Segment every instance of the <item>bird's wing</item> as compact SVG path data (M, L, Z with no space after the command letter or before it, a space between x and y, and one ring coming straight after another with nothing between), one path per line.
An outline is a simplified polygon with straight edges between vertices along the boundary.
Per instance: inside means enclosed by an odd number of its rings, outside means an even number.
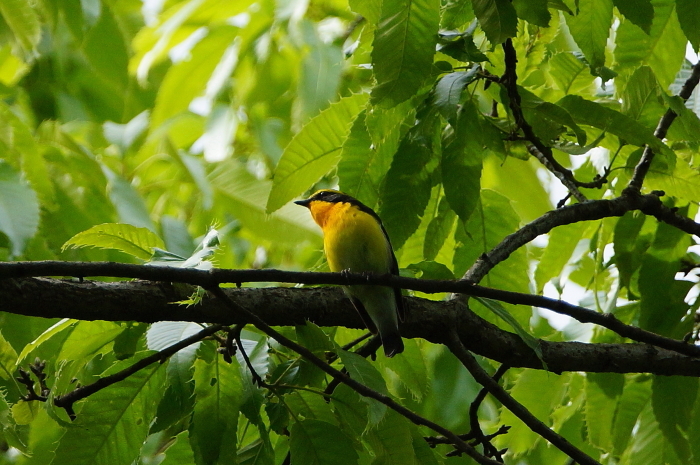
M399 276L399 270L398 263L396 258L388 235L380 219L376 217L378 221L385 238L388 250L389 258L389 272L395 276ZM405 316L405 310L402 293L400 288L393 288L394 292L397 311L400 320L404 322Z

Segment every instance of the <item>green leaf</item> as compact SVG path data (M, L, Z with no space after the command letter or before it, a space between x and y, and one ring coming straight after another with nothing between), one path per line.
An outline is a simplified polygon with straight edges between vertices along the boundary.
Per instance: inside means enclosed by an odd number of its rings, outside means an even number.
M291 410L294 416L298 418L301 414L301 418L319 420L337 426L338 422L332 411L330 406L322 395L307 391L298 390L285 396L285 402L287 406L282 408Z
M350 465L357 464L358 456L350 439L335 425L322 421L311 419L306 419L293 424L290 431L290 452L292 465L323 465L327 464Z
M630 21L623 21L616 32L616 45L614 53L616 62L615 71L629 73L642 65L648 65L653 69L662 88L666 89L673 81L685 57L686 39L678 21L675 11L675 0L657 0L653 1L654 9L654 17L650 32L648 34Z
M651 380L645 376L637 376L626 382L616 410L614 427L612 431L613 435L613 449L616 455L621 455L631 438L633 430L642 411L648 403L651 393Z
M678 96L669 96L663 94L664 100L671 109L678 115L668 132L667 136L669 139L696 142L700 142L700 119L695 112L686 106L682 98Z
M466 34L458 34L455 40L448 41L439 47L437 51L463 62L489 62L488 58L475 44L473 35L464 33ZM441 34L441 38L446 38L454 34L445 34Z
M94 71L113 84L122 91L126 91L129 81L128 68L129 52L126 44L129 39L124 36L112 9L108 4L103 4L101 9L98 21L85 34L82 44L82 50Z
M610 450L612 446L613 421L615 417L617 405L622 394L625 381L624 375L615 373L586 373L586 404L585 408L586 420L589 441L597 447L603 450Z
M549 60L550 68L550 73L559 90L567 94L574 93L586 90L592 86L593 82L593 77L588 71L588 66L580 59L570 52L562 52L556 54Z
M150 424L154 418L158 401L162 393L165 375L163 365L154 363L119 382L92 395L86 400L75 421L62 437L52 465L80 465L84 464L101 465L110 465L118 463L130 463L137 458L142 444L147 437ZM114 365L105 375L119 371L134 363L134 358Z
M658 223L655 237L651 246L642 259L639 277L639 290L641 294L641 307L639 321L639 326L665 336L681 338L685 330L689 330L688 325L680 325L681 320L687 311L687 305L684 300L692 284L687 281L676 281L675 276L680 268L680 261L685 255L690 242L689 235L665 223ZM678 214L684 214L684 209L680 209Z
M698 379L689 377L673 376L655 376L652 385L652 404L654 415L659 423L660 428L666 438L671 444L682 463L689 463L690 457L690 447L688 439L684 433L688 431L692 417L693 410L688 407L694 405L698 390Z
M377 84L372 93L372 104L384 102L386 106L394 106L412 97L419 89L430 75L439 24L438 2L434 0L384 0L382 4L381 17L374 36L372 55L373 69Z
M33 3L27 0L3 0L0 4L0 12L5 23L9 26L17 40L24 50L29 54L33 53L41 38L41 25L39 16L33 7Z
M349 0L348 2L351 10L361 15L367 19L371 24L376 25L379 21L381 13L381 2L377 2L373 0Z
M441 78L436 85L435 90L435 104L445 119L452 120L457 114L462 92L466 86L476 78L476 74L481 68L477 66L473 66L469 71L449 73Z
M70 319L62 319L44 331L35 339L24 347L17 359L16 363L18 367L30 353L52 337L66 329L70 328L78 322L78 320Z
M509 392L535 416L546 424L551 424L550 414L553 408L559 405L566 391L567 381L571 378L567 375L557 375L540 370L525 370L520 374ZM540 437L505 407L501 407L500 423L511 425L508 441L509 453L519 455L532 449Z
M548 9L548 0L514 0L513 5L516 11L518 17L527 21L532 24L542 27L548 27L551 19L551 14Z
M384 380L381 375L372 364L363 357L354 353L341 350L339 355L351 378L384 395L388 395L388 391ZM368 405L369 411L369 420L370 424L375 425L385 416L387 409L385 405L374 399L362 396L361 399Z
M515 9L509 0L472 0L474 12L489 41L494 45L499 45L509 38L517 36L517 17Z
M614 5L628 20L642 29L645 33L649 34L651 30L652 22L654 18L654 8L652 4L652 0L613 0Z
M700 31L697 26L700 22L700 10L696 1L690 0L676 0L676 10L681 29L683 30L688 40L696 51L700 51Z
M368 423L367 408L365 403L361 400L361 396L349 387L341 383L335 390L332 397L331 402L334 412L338 419L340 427L344 431L351 437L360 437L364 432Z
M414 272L422 279L428 279L451 280L455 279L453 273L444 264L429 260L426 260L421 262L409 265L407 269Z
M569 127L575 133L579 146L585 146L587 139L587 134L576 123L569 112L563 108L552 103L543 101L537 96L523 88L519 87L519 92L521 96L521 104L524 111L529 111L540 117L557 124Z
M79 321L74 326L70 334L65 340L61 349L57 356L57 360L72 360L79 361L90 357L97 353L105 351L108 345L112 343L117 336L123 332L124 328L118 324L106 321Z
M440 29L451 30L461 29L464 25L473 20L474 14L471 1L453 0L447 0L441 10L441 14Z
M195 459L190 445L187 431L184 431L175 436L172 442L165 451L165 459L159 465L187 465L195 463Z
M62 251L70 248L93 247L118 250L144 260L148 260L153 254L153 249L157 247L160 248L164 247L163 241L155 234L148 229L136 227L129 224L108 223L95 226L74 236L63 244Z
M560 100L557 104L567 110L575 120L580 123L598 128L615 135L631 144L641 146L648 144L658 153L666 155L672 161L676 155L666 145L653 135L652 131L629 117L604 106L575 95L569 95Z
M622 95L622 112L627 115L648 127L654 127L665 110L662 97L663 93L657 81L653 70L647 66L642 66L636 70L629 79Z
M305 241L320 243L320 232L310 215L308 210L293 204L287 204L277 211L271 214L267 214L262 200L269 197L272 183L264 180L259 180L247 171L245 167L238 160L230 160L219 164L209 176L213 187L226 196L226 205L244 227L261 239L268 240L275 242L300 244Z
M615 263L619 271L621 285L630 289L633 274L638 270L641 265L642 258L647 249L651 244L652 237L640 236L646 219L645 215L640 212L628 212L620 218L615 226L613 243L615 255Z
M294 137L287 146L275 170L272 187L267 203L266 212L272 213L306 190L337 164L343 144L351 130L352 124L364 107L368 98L368 94L355 94L341 99L309 121Z
M17 256L22 254L28 241L36 234L39 224L39 206L36 193L31 188L10 165L0 159L0 231L8 237L11 243L11 256Z
M139 227L144 227L154 231L155 227L150 217L149 212L142 197L130 182L115 173L105 166L102 166L103 171L108 180L108 192L110 200L116 209L121 223L127 223Z
M195 392L196 400L192 423L190 427L190 442L198 464L235 463L237 453L235 440L237 428L242 386L239 367L236 359L230 364L223 361L220 356L215 356L213 361L206 361L199 358L195 363Z
M424 258L427 260L434 260L447 239L448 235L452 232L453 227L456 217L456 213L450 208L446 198L442 197L440 200L437 213L430 221L425 235L425 239L423 251Z
M11 380L17 364L18 357L16 352L12 345L10 344L0 332L0 378L7 380Z
M478 297L472 297L490 310L500 318L511 326L516 333L535 353L542 363L544 370L548 369L545 360L544 362L542 351L538 340L523 328L516 318L513 317L499 302L489 299Z
M474 135L480 133L479 111L471 100L464 103L458 115L453 138L444 146L441 164L442 178L445 196L452 210L454 210L463 222L467 221L475 208L479 198L482 163L482 148L477 139Z
M585 223L575 223L568 225L561 226L550 231L548 243L537 266L535 274L535 280L538 292L542 292L543 288L547 282L554 277L559 276L568 262L572 255L587 226Z
M188 60L184 60L170 67L167 72L159 88L151 119L151 133L162 125L167 119L187 110L191 102L205 91L208 82L228 47L233 43L239 31L237 27L225 25L208 30L208 34L191 49Z
M395 250L399 250L420 224L420 220L430 199L433 174L438 165L437 160L433 155L435 134L439 130L437 114L434 112L424 116L418 116L419 120L418 124L409 130L403 139L388 171L384 183L384 187L380 200L381 207L379 214L391 240Z
M606 42L609 35L612 22L613 12L613 7L612 0L579 0L578 4L579 10L577 16L566 16L566 20L572 36L590 64L591 69L596 75L598 70L604 66L605 62L605 52Z
M388 358L383 356L378 357L378 361L385 370L389 370L397 376L400 383L404 385L413 396L419 402L429 394L430 377L428 374L428 368L427 363L420 346L415 339L404 339L404 345L405 349L401 357Z
M415 454L413 448L413 444L410 425L407 419L390 409L380 423L367 431L365 435L369 444L373 451L378 463L389 465L401 465L415 463Z

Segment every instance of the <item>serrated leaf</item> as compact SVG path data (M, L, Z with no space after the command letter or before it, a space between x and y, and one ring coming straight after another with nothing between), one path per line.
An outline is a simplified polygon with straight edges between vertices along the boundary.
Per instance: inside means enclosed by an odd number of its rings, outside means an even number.
M78 321L74 326L70 334L65 340L56 360L78 360L86 359L97 353L101 352L104 347L112 343L117 336L123 332L124 328L114 322L104 321Z
M605 60L605 52L606 42L611 28L613 13L613 7L612 0L579 0L578 5L579 10L577 16L566 16L566 22L569 27L571 34L588 61L592 70L598 70L604 66Z
M698 390L698 379L690 377L672 376L655 376L652 383L652 405L654 414L665 437L671 444L682 463L689 463L690 457L690 448L688 439L683 433L688 431L692 416L692 410L689 406L694 405Z
M345 367L352 378L357 381L384 395L388 395L388 391L384 380L381 375L371 363L359 355L342 350L340 350L339 355ZM380 422L386 413L387 409L385 405L374 399L362 396L361 399L368 405L369 415L368 419L371 425L375 425Z
M630 21L642 29L645 33L649 34L651 29L652 23L654 16L654 8L652 4L652 0L613 0L614 6Z
M688 40L696 51L700 51L700 30L697 26L700 22L700 9L694 0L676 0L676 11L680 25Z
M192 422L190 428L190 442L198 464L235 463L237 453L236 442L230 439L236 437L239 409L242 399L241 392L243 387L238 364L236 358L230 364L223 361L221 357L215 356L214 360L209 362L199 358L195 363L195 392L196 400Z
M158 236L148 229L144 228L140 228L129 224L106 223L104 224L95 226L74 236L63 244L62 250L69 248L93 247L118 250L144 260L148 260L153 254L152 248L164 248L164 243Z
M313 419L308 419L294 423L290 431L290 452L292 465L323 465L327 464L350 465L357 464L358 456L350 439L336 425Z
M423 250L423 255L426 260L434 260L447 239L448 235L452 232L453 226L456 218L456 214L450 207L445 197L440 199L436 216L431 219L426 232Z
M516 11L518 17L527 21L532 24L542 27L548 27L551 19L551 14L548 9L548 0L514 0L513 5Z
M685 57L686 41L685 35L681 29L675 10L675 0L655 0L653 4L654 10L653 23L648 34L630 21L623 21L616 32L616 46L614 52L616 62L615 71L622 72L630 72L642 65L648 65L653 69L662 88L666 89L673 81ZM629 2L635 5L639 2ZM638 11L642 11L641 7Z
M502 44L508 38L517 36L517 17L515 9L509 0L472 0L475 15L490 42L494 45Z
M480 133L479 113L475 104L470 100L464 103L458 115L453 137L446 144L443 150L441 165L442 181L446 198L452 210L454 210L463 222L467 221L475 208L479 198L483 154L481 145L474 135Z
M118 463L131 463L138 455L141 447L148 434L150 423L154 418L157 404L162 394L165 372L163 365L154 363L119 382L90 396L84 403L73 428L69 428L61 439L53 465L110 465ZM115 365L105 374L113 373L134 363L133 358ZM149 355L143 352L142 356Z
M647 66L642 66L636 70L629 79L621 96L623 101L622 108L623 113L638 121L648 127L654 127L665 110L662 96L665 95L658 84L653 70Z
M648 144L658 153L665 155L670 161L675 158L675 153L661 141L653 135L652 131L629 117L623 114L592 101L586 100L579 96L569 95L560 100L557 104L567 110L577 122L598 128L615 135L631 144L641 146Z
M17 358L16 364L18 367L32 351L51 338L62 331L71 327L78 322L78 320L72 319L62 319L47 329L30 343L25 346Z
M18 358L16 351L0 332L0 378L7 380L11 380L13 376Z
M374 104L385 102L386 106L394 106L412 97L429 77L435 51L439 21L438 3L433 0L384 0L382 4L381 16L374 37L372 53L373 68L377 83L372 92L372 100Z
M539 345L539 341L523 328L520 324L499 302L489 299L478 297L472 297L490 310L511 326L516 333L535 353L542 363L544 369L547 370L547 365L543 358L541 347Z
M585 408L586 420L589 441L598 448L605 450L610 450L612 443L613 423L619 399L623 392L624 382L624 375L615 373L587 373L586 378L586 404Z
M438 121L435 112L422 118L418 124L410 129L401 142L384 181L384 187L380 199L381 206L379 214L391 240L395 250L399 250L420 224L420 219L430 199L433 173L438 165L436 158L433 153L435 133L439 130Z
M410 426L407 419L390 409L380 423L366 432L365 436L377 459L377 462L386 465L402 465L415 463L415 456L412 442Z
M210 175L211 183L219 192L225 194L227 206L244 227L248 229L260 238L277 242L298 244L306 240L312 242L320 242L321 234L310 215L308 210L293 204L286 204L279 210L271 214L267 214L261 200L269 197L271 182L257 179L245 169L236 159L221 163Z
M613 449L617 455L621 455L626 448L632 436L633 430L642 411L647 404L651 393L651 380L647 377L642 378L636 377L628 381L625 385L616 410L615 421L613 431Z
M276 168L270 193L267 203L266 212L272 213L306 190L336 165L343 145L350 132L353 123L364 107L368 98L368 94L355 94L339 100L313 118L295 135L287 146Z
M481 68L477 66L473 66L469 71L449 73L441 78L436 85L435 90L435 104L441 113L446 119L450 120L456 116L460 101L462 92L466 86L476 78L476 74Z
M0 4L0 11L4 21L10 28L23 49L29 54L33 53L41 38L41 24L40 19L31 2L27 0L3 0Z
M406 339L404 342L404 351L401 357L395 357L391 358L383 357L379 357L378 361L384 369L390 370L397 375L399 380L410 392L417 401L423 400L429 391L429 378L427 363L420 346L415 339Z
M11 256L21 255L27 243L37 232L39 224L39 206L36 193L31 188L9 164L0 159L0 231L8 237L11 243Z

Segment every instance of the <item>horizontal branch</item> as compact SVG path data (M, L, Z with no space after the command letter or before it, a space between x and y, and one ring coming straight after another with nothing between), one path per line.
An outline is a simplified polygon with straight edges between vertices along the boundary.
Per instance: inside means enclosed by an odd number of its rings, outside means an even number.
M559 300L541 296L494 289L473 284L464 280L428 280L400 277L389 274L378 276L362 274L342 273L292 272L272 269L246 270L217 269L209 271L164 267L152 267L129 264L88 262L48 262L24 262L0 263L0 278L12 275L16 277L41 276L62 274L75 276L87 272L92 276L128 277L152 280L198 284L204 286L223 283L266 282L351 285L376 284L428 293L459 293L469 296L483 297L516 305L524 305L548 309L573 318L583 323L592 323L607 328L623 337L692 356L700 356L700 347L685 342L664 337L642 329L622 323L613 314L604 314Z
M0 300L5 311L23 315L50 318L72 318L84 320L135 321L149 323L159 321L188 321L229 325L250 322L213 299L205 298L201 304L189 307L171 303L187 298L193 288L164 282L89 282L67 281L44 278L0 279ZM485 357L516 367L542 368L542 363L533 352L517 335L501 329L479 317L457 301L439 302L416 298L406 298L407 316L400 329L405 338L422 338L438 344L445 344L449 328L456 328L468 349ZM641 372L668 375L700 376L700 359L644 344L589 344L574 342L553 342L541 341L540 345L549 370L557 373L567 371L632 373ZM276 288L225 289L232 300L253 312L270 326L286 326L303 325L308 320L320 326L342 326L352 328L363 328L362 321L340 288Z

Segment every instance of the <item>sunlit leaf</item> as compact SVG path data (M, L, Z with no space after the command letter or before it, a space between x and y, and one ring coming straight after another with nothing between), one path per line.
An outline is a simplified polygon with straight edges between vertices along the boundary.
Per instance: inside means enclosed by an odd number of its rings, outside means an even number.
M64 250L70 247L96 247L106 249L115 249L144 260L149 259L153 254L153 249L157 247L160 248L164 247L162 240L156 235L148 229L125 224L109 223L95 226L74 236L63 244Z
M500 44L508 38L516 36L517 30L517 19L516 12L509 0L473 0L473 4L474 12L483 30L491 43L495 45Z

